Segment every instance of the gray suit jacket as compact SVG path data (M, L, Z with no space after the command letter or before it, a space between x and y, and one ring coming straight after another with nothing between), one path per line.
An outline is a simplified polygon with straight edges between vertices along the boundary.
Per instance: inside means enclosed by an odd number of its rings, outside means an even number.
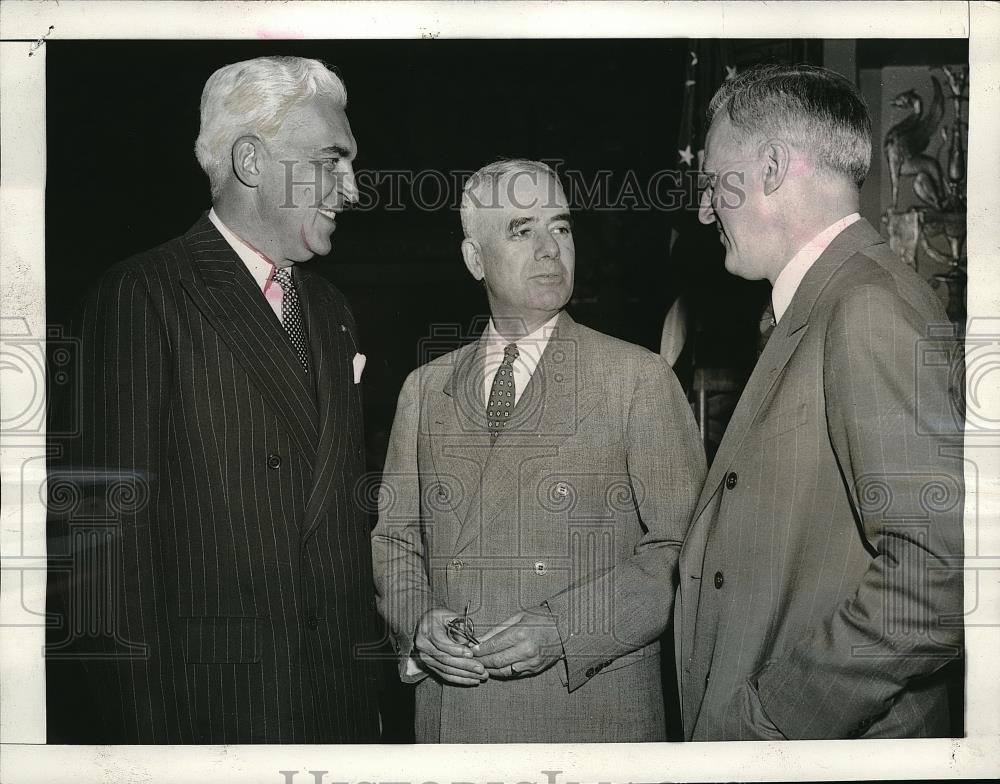
M373 542L374 567L380 611L389 622L403 665L412 650L414 628L422 614L437 604L461 613L468 602L476 629L484 631L522 609L547 601L558 622L567 660L533 678L489 681L475 688L453 687L427 677L416 686L416 733L421 742L543 742L664 740L658 637L670 620L678 554L706 468L691 411L669 367L657 355L583 327L563 313L506 431L492 445L485 418L481 340L414 370L401 392L390 443Z
M675 625L678 671L686 738L710 740L768 738L917 737L948 733L947 694L939 668L960 653L962 598L961 578L963 486L961 420L949 394L949 362L956 348L938 299L914 271L899 262L868 223L860 220L839 235L806 275L766 347L734 413L707 480L681 558Z

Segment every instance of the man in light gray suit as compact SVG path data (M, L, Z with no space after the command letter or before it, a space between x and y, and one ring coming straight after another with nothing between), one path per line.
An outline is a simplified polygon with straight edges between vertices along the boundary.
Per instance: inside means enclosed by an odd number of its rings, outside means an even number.
M416 737L419 742L518 742L653 741L665 739L658 638L669 621L674 593L677 557L706 468L689 405L669 367L657 355L576 324L563 309L572 292L575 254L568 203L555 174L541 163L504 160L481 169L467 184L462 201L463 255L470 273L485 284L492 319L479 339L415 369L401 391L385 468L373 553L379 608L391 627L403 679L416 684Z
M729 271L744 278L770 280L776 326L750 378L716 455L681 554L675 635L685 737L697 740L941 736L949 733L947 664L961 654L963 481L961 419L949 393L949 362L957 347L939 300L922 279L892 253L872 226L859 217L859 187L867 174L871 152L870 118L856 86L832 72L805 66L774 66L747 71L726 82L712 101L704 164L707 181L701 220L718 227Z

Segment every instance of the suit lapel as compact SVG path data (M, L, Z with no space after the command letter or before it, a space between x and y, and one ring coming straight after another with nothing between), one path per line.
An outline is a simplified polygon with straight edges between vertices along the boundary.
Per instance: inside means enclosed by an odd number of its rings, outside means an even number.
M434 473L440 482L448 485L453 477L458 488L447 496L455 500L451 506L456 518L459 542L463 540L469 531L478 531L481 515L477 512L481 507L482 476L492 445L486 422L483 382L485 341L481 338L475 342L464 347L454 354L455 365L442 388L427 390L430 397L429 415L430 451Z
M494 455L505 456L504 447L549 443L562 440L576 432L579 423L602 397L603 391L584 383L580 373L589 358L585 349L586 336L567 313L563 311L529 382L519 398L513 417L502 435L498 439Z
M317 411L310 379L303 371L287 335L243 263L205 214L183 238L191 260L191 267L180 274L181 284L204 318L231 350L236 360L288 429L295 442L310 462L314 461L317 436Z
M719 489L733 459L737 455L748 432L807 330L809 319L822 291L842 264L861 249L882 242L881 237L864 219L857 221L838 235L805 275L787 310L772 334L742 394L736 409L726 429L723 440L713 462L695 513L695 521Z
M489 471L491 487L510 488L515 495L519 484L518 469L524 459L539 452L554 453L565 439L576 432L579 423L601 398L592 387L579 383L579 368L584 359L586 346L581 347L582 334L568 313L563 312L531 378L518 400L513 416L502 434L491 445L485 417L485 394L481 380L477 388L457 374L458 383L467 389L475 389L475 406L470 406L469 422L477 426L476 435L468 437L470 445L466 453L468 459L478 461L478 474L475 478L473 503L479 506L482 514L460 516L460 532L453 552L460 553L479 536L482 527L511 502L511 495L501 492L482 494L482 475ZM481 339L475 353L479 363L470 363L477 379L483 379L482 357L484 347Z
M717 491L735 456L739 451L753 421L804 335L804 327L790 333L788 324L783 318L774 331L744 389L737 406L728 424L721 444L710 469L695 515L699 515Z
M456 429L445 432L447 436L463 435L476 446L490 446L491 442L487 428L484 381L485 339L481 336L478 340L460 349L455 356L455 365L450 376L440 391L446 396L451 418Z
M353 353L357 353L353 336L348 331L343 312L325 296L319 286L309 284L313 273L301 273L299 290L303 304L304 316L315 374L319 429L313 482L307 500L303 538L309 535L319 523L333 482L341 469L351 429L358 424L351 421L350 396L357 394L351 377Z

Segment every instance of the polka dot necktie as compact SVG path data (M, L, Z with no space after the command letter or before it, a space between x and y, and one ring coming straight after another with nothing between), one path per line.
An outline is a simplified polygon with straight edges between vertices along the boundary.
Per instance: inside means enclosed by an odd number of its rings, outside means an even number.
M504 357L494 377L489 396L487 408L487 419L490 435L494 440L506 426L513 411L515 403L515 385L513 367L513 363L519 356L517 345L513 343L504 347Z
M309 372L309 355L302 320L300 303L293 279L290 266L277 269L274 273L273 279L283 290L281 313L281 320L284 328L287 332L300 361L305 371Z

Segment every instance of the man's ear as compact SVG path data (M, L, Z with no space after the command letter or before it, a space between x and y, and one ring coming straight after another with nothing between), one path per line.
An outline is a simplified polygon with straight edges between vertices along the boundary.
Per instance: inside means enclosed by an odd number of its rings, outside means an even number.
M466 266L468 270L477 281L482 281L485 276L479 242L471 238L467 238L462 241L461 247L463 258Z
M261 138L251 135L246 135L237 139L232 148L232 164L235 175L246 187L258 187L260 180L266 154Z
M762 175L762 182L765 195L771 195L781 186L787 174L791 160L790 151L786 143L778 139L771 139L764 143L762 151L763 170Z

